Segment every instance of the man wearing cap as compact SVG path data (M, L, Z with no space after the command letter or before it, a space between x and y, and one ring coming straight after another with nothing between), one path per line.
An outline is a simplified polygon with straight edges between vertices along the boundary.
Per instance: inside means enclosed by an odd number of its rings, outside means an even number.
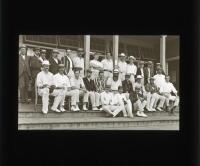
M83 96L83 109L84 111L88 110L86 106L88 102L89 93L88 92L85 87L85 85L83 81L82 77L80 77L80 70L82 69L78 68L74 68L74 77L70 78L71 88L73 90L78 90L78 92L79 96ZM79 111L80 109L78 108L78 104L76 107L78 109L74 111L78 111L77 110ZM79 102L79 98L78 101L76 102Z
M160 71L160 67L162 70L162 74L165 75L166 75L162 67L161 63L156 63L156 73L155 71L156 75L159 69Z
M34 56L30 57L30 68L32 80L32 101L34 101L35 97L35 92L34 88L35 86L35 82L37 75L41 70L42 63L40 59L39 60L40 56L40 48L34 48Z
M137 60L136 59L134 56L130 56L129 59L129 64L127 64L126 73L128 73L132 76L130 76L131 83L132 81L132 85L134 88L135 76L137 72L137 68L135 64L133 63Z
M108 78L112 78L113 74L112 75L113 69L113 62L112 58L111 53L107 52L106 56L107 57L100 62L103 64L104 74L104 76L107 81Z
M144 85L147 85L145 84L150 83L150 78L154 76L153 75L152 63L153 65L152 61L148 61L147 64L147 65L144 69Z
M38 88L38 93L42 98L42 112L45 114L47 114L48 110L49 100L50 88L52 87L53 83L53 75L50 71L49 73L49 61L45 60L44 60L42 64L42 66L43 70L39 73L38 74L36 79L36 83Z
M57 74L59 69L59 67L58 67L61 62L58 58L59 51L57 49L53 49L52 54L52 56L49 60L50 66L49 71L54 74Z
M133 93L133 89L132 82L130 80L130 76L132 76L128 73L126 73L125 78L125 79L126 80L122 81L123 93L127 96L125 97L129 98L129 95L132 91Z
M92 71L91 69L87 69L87 76L83 78L83 80L85 87L88 92L89 96L92 106L92 110L98 110L97 106L98 107L99 107L100 95L97 91L94 81L94 80L91 79Z
M83 79L84 75L84 60L83 56L84 54L84 50L82 48L78 48L77 52L77 56L72 59L74 67L77 68L75 67L80 67L81 68L80 73L80 77L82 77Z
M66 50L66 54L61 58L61 63L64 64L65 68L65 72L64 73L70 78L74 76L73 67L74 67L73 64L71 57L70 59L70 54L71 50L67 49L69 50Z
M147 103L146 107L148 111L156 111L155 108L157 107L158 110L162 111L163 106L165 101L165 97L160 95L158 87L154 84L154 77L151 77L150 79L150 83L148 83L145 85L145 89L147 93ZM157 106L157 102L159 101L158 108Z
M144 109L146 105L146 100L144 95L143 94L142 92L141 94L141 85L137 84L136 83L135 90L135 91L131 93L130 94L130 99L133 104L133 107L136 112L137 110L136 114L137 116L142 117L147 117L146 113L145 115L144 113Z
M78 101L79 95L77 91L79 90L71 90L71 87L69 79L65 74L64 76L64 71L65 67L64 64L59 64L59 72L53 76L53 84L55 87L54 91L52 92L52 96L55 96L54 102L52 107L51 109L56 112L62 112L67 111L64 108L65 95L66 96L70 96L71 98L71 110L73 111L77 110L76 106ZM60 106L60 110L59 111L58 106Z
M165 97L166 99L167 112L168 111L170 111L173 115L173 112L179 104L179 98L177 94L177 91L173 84L170 81L169 83L170 77L171 76L166 76L165 79L166 81L160 89L160 91L161 95ZM172 107L173 108L170 108L170 104L168 103L171 101L173 102ZM172 94L173 92L173 96Z
M118 69L114 69L113 73L113 77L112 78L108 78L107 82L106 83L106 84L111 86L111 90L118 90L118 87L123 85L122 84L120 77L119 79L119 70Z
M99 54L97 53L94 54L94 59L90 61L90 65L92 72L92 79L94 79L98 77L100 69L101 70L103 70L103 65L99 60L98 62L99 56Z
M144 86L144 61L139 61L139 65L137 69L136 76L138 75L142 76L141 82Z
M40 59L41 63L45 60L47 60L46 57L46 50L44 49L43 48L40 52L40 56L39 61Z
M127 64L125 60L126 60L126 57L124 53L121 53L119 56L118 66L119 68L119 76L123 82L125 79L125 75L127 71Z
M165 75L162 74L162 68L157 68L157 74L153 76L154 78L155 85L159 88L165 83Z
M27 58L26 52L27 54L27 49L25 45L22 45L19 50L19 86L21 102L25 102L28 103L28 90L29 82L32 78L31 77L31 73L29 64L30 64L29 60L30 60L28 56Z

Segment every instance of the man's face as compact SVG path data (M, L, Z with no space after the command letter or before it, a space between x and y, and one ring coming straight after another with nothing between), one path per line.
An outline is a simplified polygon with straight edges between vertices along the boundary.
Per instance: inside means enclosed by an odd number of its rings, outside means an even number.
M135 88L136 93L139 93L140 92L140 88L138 87Z
M20 51L22 55L25 55L26 53L26 48L21 48L21 50Z
M110 61L111 57L111 54L109 53L108 52L106 56L108 60L109 59Z
M153 66L150 64L148 64L148 68L151 68Z
M59 67L59 72L60 74L64 74L64 67L60 68Z
M117 81L118 79L119 74L118 73L114 73L113 76L113 80Z
M123 89L121 88L118 90L121 95L123 93Z
M47 72L49 69L49 65L43 65L44 72L45 70Z
M125 76L125 80L129 81L128 80L131 78L129 77L131 76L127 75Z
M97 60L99 59L99 55L94 55L94 59Z
M75 76L78 80L80 73L79 71L78 71L75 72Z
M123 63L125 61L125 57L120 57L120 59Z
M130 64L134 64L132 63L134 62L132 58L130 60Z
M158 69L158 74L162 74L162 69Z
M41 53L41 57L44 59L46 57L46 53Z
M92 73L91 72L87 72L87 77L90 78Z
M165 79L167 83L168 82L170 81L170 77L166 77Z
M144 64L139 64L139 68L143 68L144 66Z
M82 57L83 53L82 51L79 51L78 54L79 57Z
M136 81L136 82L141 83L141 78L138 78Z
M52 56L54 57L52 58L57 58L58 54L58 53L53 52Z
M40 53L40 50L35 50L35 53L38 57Z
M102 72L100 73L99 74L99 78L102 79L104 78L104 73Z

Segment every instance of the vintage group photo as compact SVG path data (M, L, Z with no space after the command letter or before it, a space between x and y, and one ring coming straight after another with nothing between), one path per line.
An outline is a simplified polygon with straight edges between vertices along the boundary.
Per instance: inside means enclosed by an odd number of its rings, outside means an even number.
M178 35L164 35L19 35L18 91L18 130L179 130L179 117L180 111L179 104L180 100L179 91L179 83L180 39Z

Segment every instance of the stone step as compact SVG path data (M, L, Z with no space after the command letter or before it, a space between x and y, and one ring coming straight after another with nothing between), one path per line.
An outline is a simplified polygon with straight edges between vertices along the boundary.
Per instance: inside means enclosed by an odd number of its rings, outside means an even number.
M118 129L131 128L131 126L134 131L134 127L139 127L137 126L144 127L153 126L172 125L176 125L178 129L179 121L179 116L151 116L153 117L143 118L139 117L129 118L119 117L115 118L109 117L101 117L79 118L45 118L47 117L39 118L19 118L18 123L18 129L21 130L31 129L34 130L53 130L51 129L60 130L90 130L98 130L96 129L102 130L113 129L117 128Z
M75 118L96 117L105 117L109 116L108 114L102 111L88 111L72 112L67 111L65 112L58 113L51 111L49 111L47 115L45 115L41 112L37 112L31 111L33 112L19 112L18 117L21 118L40 118L44 117L49 118ZM163 111L164 112L157 111L155 112L144 112L149 116L158 116L163 115L168 116L168 113ZM121 113L117 116L123 116L123 114ZM174 113L177 115L179 115L179 113L177 112Z

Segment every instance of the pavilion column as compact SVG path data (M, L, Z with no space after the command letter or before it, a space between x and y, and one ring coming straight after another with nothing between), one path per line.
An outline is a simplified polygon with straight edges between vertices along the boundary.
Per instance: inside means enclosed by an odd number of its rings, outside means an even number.
M117 62L118 62L118 57L119 43L119 36L117 35L113 35L113 66L114 68L117 64L114 63Z
M22 45L23 43L23 35L19 35L19 45Z
M160 39L160 62L164 71L165 73L166 71L166 39L167 35L162 35Z
M90 55L90 35L84 35L84 46L85 54L84 58L85 64L85 73L86 75L86 71L89 67Z

